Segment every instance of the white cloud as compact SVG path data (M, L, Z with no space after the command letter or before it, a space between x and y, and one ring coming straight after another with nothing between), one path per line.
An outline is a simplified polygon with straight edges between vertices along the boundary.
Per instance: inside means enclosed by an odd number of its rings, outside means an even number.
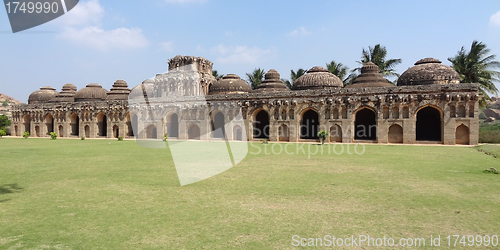
M147 46L149 43L147 39L143 34L141 29L137 28L127 28L123 27L111 30L105 30L101 28L101 22L106 13L103 7L100 5L99 0L89 0L84 2L80 1L78 5L66 14L63 16L65 17L55 24L62 26L62 33L58 37L78 44L102 50L114 49L115 48L120 49L141 48Z
M70 11L60 18L56 19L55 23L62 26L67 26L90 25L95 25L99 24L105 13L104 8L100 5L99 0L90 0L86 2L81 1Z
M299 28L295 30L290 33L289 32L289 36L295 37L300 36L306 36L311 34L312 33L308 31L305 27L302 26L300 27Z
M173 52L174 50L173 42L171 41L166 42L160 43L161 50L167 52Z
M141 29L135 28L127 29L129 28L120 28L113 30L104 30L98 27L93 26L89 26L81 29L70 27L65 29L63 33L59 35L59 37L73 42L102 50L107 50L110 48L126 49L131 48L139 48L147 46L149 42L142 33Z
M498 11L498 12L491 16L490 19L490 24L498 26L500 26L500 11Z
M218 46L211 49L210 52L218 56L218 61L222 63L249 63L253 64L259 62L262 58L267 56L271 56L272 52L270 49L265 50L257 47L250 48L246 46L227 46L222 44Z

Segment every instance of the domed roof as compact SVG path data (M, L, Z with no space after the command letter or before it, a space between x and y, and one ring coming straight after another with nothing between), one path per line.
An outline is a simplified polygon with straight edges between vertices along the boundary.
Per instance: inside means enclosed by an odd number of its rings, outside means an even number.
M288 89L280 78L280 75L276 70L272 69L265 74L265 79L261 84L254 92L270 92L287 91Z
M52 99L58 95L58 93L55 88L51 87L43 87L36 91L32 93L31 93L28 99L28 104L45 103L49 102Z
M144 93L142 87L143 86L145 87L146 95L149 93L152 94L154 89L155 80L153 79L146 79L140 84L131 89L129 96L128 95L129 100L132 99L134 99L140 97L144 97ZM148 96L151 97L153 96Z
M243 93L247 93L252 91L252 89L248 83L244 81L238 76L234 74L229 74L220 79L211 86L209 90L209 94L222 94Z
M307 73L296 79L293 86L295 90L315 89L336 88L342 87L343 85L342 81L338 77L331 73L326 69L322 67L317 66L310 69Z
M113 85L113 86L110 91L107 94L106 100L128 100L129 94L131 91L128 87L127 83L123 80L117 80Z
M379 67L375 64L371 62L367 62L361 69L361 74L356 78L352 84L345 86L345 88L354 88L375 87L394 87L394 85L392 84L379 73Z
M76 102L93 101L101 101L106 99L108 91L101 86L101 85L94 83L90 84L89 84L84 88L78 91L74 97Z
M51 100L49 101L52 102L74 102L74 97L77 91L77 87L69 82L62 87L62 91L54 98Z
M426 58L416 62L414 66L405 71L399 78L397 84L398 86L415 85L443 84L456 84L460 83L460 77L458 73L452 68L448 66L442 64L438 59L430 58Z

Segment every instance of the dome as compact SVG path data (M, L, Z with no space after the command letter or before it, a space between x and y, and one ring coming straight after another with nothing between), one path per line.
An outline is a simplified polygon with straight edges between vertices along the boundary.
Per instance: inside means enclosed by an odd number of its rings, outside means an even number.
M131 89L130 93L128 96L129 99L134 99L138 97L143 97L144 95L142 87L143 85L145 88L146 94L149 93L153 93L155 81L154 79L146 79L140 84ZM148 96L151 97L153 96Z
M293 86L294 90L317 89L335 88L339 88L343 86L342 81L338 77L331 73L326 69L322 67L317 66L310 69L307 73L296 79Z
M212 85L211 86L209 90L209 94L222 94L243 93L247 93L252 91L251 87L248 83L244 81L238 76L234 74L228 74L221 79L216 82Z
M127 83L123 80L117 80L113 85L113 86L110 91L107 94L106 100L128 100L129 94L131 91L128 87Z
M405 71L399 78L397 84L398 86L415 85L445 84L456 84L460 83L460 77L458 73L452 68L448 66L442 64L438 59L430 58L426 58L416 62L414 66Z
M58 95L58 93L55 88L51 87L43 87L29 95L28 102L28 104L45 103L47 103Z
M76 93L77 89L78 88L74 85L70 83L66 83L62 88L62 90L56 97L49 101L52 102L74 102L74 97Z
M375 87L394 87L394 85L392 84L379 73L379 67L375 64L371 62L367 62L361 69L361 74L356 78L352 84L345 86L345 88L354 88Z
M93 83L94 84L89 84L84 88L78 91L74 97L76 102L95 101L101 101L106 99L108 91L101 86L101 85Z
M265 79L261 84L254 92L270 92L287 91L288 89L280 78L280 75L276 70L272 69L265 74Z

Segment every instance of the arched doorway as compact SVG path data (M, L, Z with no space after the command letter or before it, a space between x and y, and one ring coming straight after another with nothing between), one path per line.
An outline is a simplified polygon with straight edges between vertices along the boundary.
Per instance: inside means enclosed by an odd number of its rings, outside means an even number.
M168 137L170 137L177 138L179 134L179 124L178 115L175 113L174 113L170 115L167 120L167 129Z
M53 122L54 120L52 115L51 114L47 114L45 118L45 122L47 133L46 135L50 135L50 133L54 132L54 126Z
M58 135L59 137L63 137L63 127L61 124L58 129Z
M335 125L330 128L330 142L337 142L341 143L342 141L342 135L343 135L341 126L337 125Z
M40 127L39 126L35 126L35 137L40 137Z
M105 114L103 113L99 113L96 118L97 118L98 134L98 136L105 137L107 136L107 118Z
M29 115L25 115L23 119L23 123L24 129L23 133L26 132L30 132L31 130L30 131L31 120Z
M138 133L139 135L138 126L138 117L135 113L132 117L131 126L132 124L132 136L136 136L137 137Z
M85 136L86 138L90 138L90 128L87 124L84 129L85 131Z
M254 122L253 125L253 130L254 138L265 139L269 139L269 114L264 110L260 110L255 116Z
M391 143L403 143L403 129L400 125L396 124L393 125L389 127L388 136L388 142Z
M70 117L71 133L72 136L79 136L79 118L77 114L76 113L72 113Z
M157 130L156 126L151 124L152 125L149 125L146 129L146 138L149 139L157 139Z
M417 112L416 133L416 141L442 141L441 116L440 111L430 106L421 109Z
M319 138L317 134L318 133L319 125L319 116L317 112L311 109L310 109L302 114L300 125L301 123L300 130L300 138L303 139L317 139Z
M279 126L278 131L278 140L281 141L289 141L289 130L287 125L283 124Z
M126 124L125 123L126 128L126 136L130 137L134 136L134 135L130 113L127 113L126 116L126 120L125 118Z
M374 111L368 108L364 108L356 112L355 121L355 140L377 140L377 134L376 115Z
M116 125L114 125L113 128L113 136L114 138L118 138L119 136L119 127Z
M18 126L15 126L14 129L14 136L19 136Z
M224 120L224 116L221 112L217 112L212 118L212 122L213 138L225 139L225 133L224 124L225 126Z
M470 141L470 137L469 128L463 124L459 126L458 126L456 130L455 139L455 144L462 145L469 145Z
M193 140L200 140L200 129L197 125L193 124L188 128L188 139Z
M235 126L233 129L233 140L240 141L244 140L243 139L242 134L242 128L239 126Z

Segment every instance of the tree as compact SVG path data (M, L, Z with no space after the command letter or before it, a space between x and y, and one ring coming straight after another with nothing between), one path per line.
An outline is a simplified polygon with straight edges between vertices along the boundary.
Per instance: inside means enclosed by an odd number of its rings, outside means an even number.
M224 74L218 74L218 71L216 70L212 70L212 75L216 78L223 78L224 76Z
M9 106L9 103L6 99L3 103L2 101L2 106L5 107Z
M0 129L0 138L1 138L7 134L5 130L4 129Z
M462 83L478 83L480 86L480 92L483 96L483 98L480 102L481 107L484 107L491 98L488 94L498 94L498 90L494 84L494 82L500 82L500 72L493 69L500 68L500 62L495 60L496 55L488 55L490 51L484 43L474 40L469 51L462 47L455 57L447 58L452 63L452 67L459 73Z
M326 64L326 66L329 72L335 75L341 79L344 85L344 86L350 83L353 79L353 78L357 76L355 73L347 73L349 72L349 68L341 63L336 63L336 62L332 60L331 62Z
M260 85L264 79L265 73L264 74L264 69L257 68L251 73L246 73L247 79L252 88L253 89L257 89Z
M373 47L369 46L368 50L363 49L362 54L361 61L356 61L362 65L363 65L371 61L371 62L375 64L379 67L379 71L385 78L390 77L399 77L400 75L394 71L394 67L403 61L400 59L390 59L386 60L387 52L386 47L378 44ZM361 71L361 67L352 70L360 72Z
M318 131L318 136L321 140L321 144L324 145L325 140L328 138L329 134L329 132L327 131L320 131L319 133Z
M296 72L293 70L291 70L290 79L292 80L288 80L282 79L282 80L287 87L288 89L292 89L295 81L297 79L301 76L305 74L307 72L305 69L299 68Z
M6 115L0 115L0 129L4 129L12 124L11 123L11 122Z

